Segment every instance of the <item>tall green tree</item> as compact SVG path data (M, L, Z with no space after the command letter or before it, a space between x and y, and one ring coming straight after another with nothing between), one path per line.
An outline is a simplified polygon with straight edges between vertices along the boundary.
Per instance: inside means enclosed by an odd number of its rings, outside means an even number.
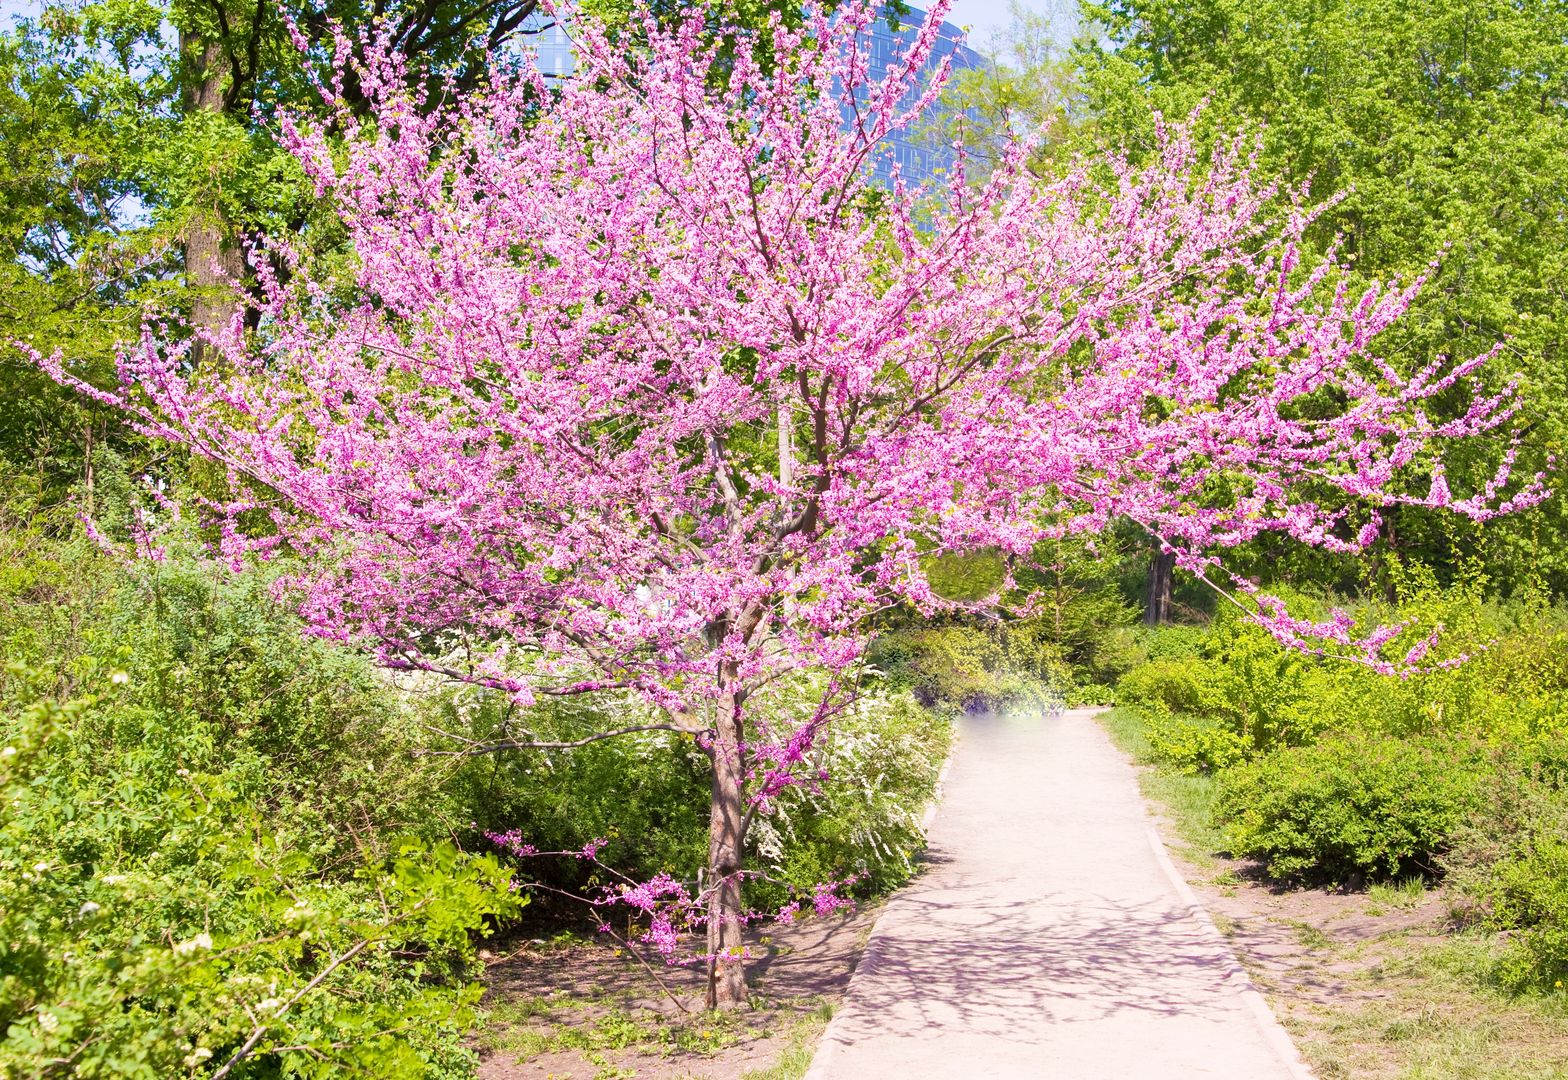
M338 33L355 49L374 36L408 60L409 79L440 81L461 94L486 79L492 59L516 51L528 35L552 23L536 0L194 0L45 0L38 14L0 33L0 457L49 502L83 482L91 492L95 460L106 450L138 457L137 442L100 410L60 394L13 343L63 350L74 366L109 368L117 344L134 338L149 314L174 313L198 328L225 325L245 304L230 282L247 282L246 241L255 235L286 233L317 251L332 250L338 239L333 218L274 139L279 109L310 110L321 104L308 65L327 70ZM773 11L800 14L781 0L716 0L734 22L762 26ZM582 6L610 19L632 15L626 0L590 0ZM343 95L362 105L364 96L349 69ZM654 10L670 14L685 7L660 0Z
M961 138L972 161L981 166L970 170L978 179L988 175L996 155L1011 141L1037 136L1042 164L1068 147L1076 84L1072 59L1063 43L1070 40L1075 19L1063 4L1046 13L1024 7L1018 0L1010 0L1008 24L984 39L972 42L986 63L955 70L931 123L932 134L945 144Z
M1500 367L1524 375L1523 457L1535 463L1560 450L1568 431L1568 380L1563 346L1568 322L1568 65L1568 4L1555 0L1089 0L1084 7L1087 30L1076 49L1089 136L1141 153L1153 145L1154 109L1176 118L1203 104L1205 123L1217 131L1261 125L1266 168L1309 190L1313 198L1345 196L1314 230L1318 244L1341 243L1367 277L1415 276L1437 257L1441 262L1412 313L1395 361L1412 367L1505 343ZM1568 585L1568 531L1558 499L1539 510L1478 534L1415 511L1395 515L1383 539L1394 557L1414 556L1444 567L1479 552L1504 577L1546 576L1559 591ZM1475 454L1469 466L1477 474L1488 472L1506 447L1495 444ZM1259 553L1277 567L1277 552Z
M339 29L353 42L375 33L412 61L412 77L450 79L460 91L484 78L491 55L534 26L538 0L330 0L279 5L267 0L66 0L50 2L0 35L0 457L48 502L84 481L90 499L95 465L105 450L134 454L135 440L94 407L60 396L13 342L64 350L73 362L107 368L118 343L134 338L147 315L170 312L206 328L226 323L244 305L229 283L246 281L245 240L260 232L289 230L320 248L334 243L331 225L289 156L275 146L273 122L280 106L310 110L318 101L287 18L308 43L307 58L324 62Z

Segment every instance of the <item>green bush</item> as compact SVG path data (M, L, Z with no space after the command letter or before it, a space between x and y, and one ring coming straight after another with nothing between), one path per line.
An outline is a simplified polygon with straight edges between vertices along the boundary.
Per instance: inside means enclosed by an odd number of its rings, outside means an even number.
M450 845L407 840L387 858L368 856L348 866L325 865L311 850L312 838L269 830L263 809L237 795L243 778L191 773L165 790L120 762L95 776L62 766L64 730L103 699L86 697L65 703L39 701L8 731L0 784L8 809L0 844L0 1074L143 1077L199 1076L238 1058L232 1076L332 1077L348 1072L395 1077L469 1076L475 1061L461 1044L479 994L469 984L470 934L518 907L506 872L494 859L465 856Z
M477 830L521 828L540 849L578 850L590 839L609 838L601 857L619 870L692 877L706 859L709 786L706 758L688 737L653 731L563 751L530 750L467 758L429 753L454 746L440 731L477 739L521 723L542 737L578 738L647 709L633 699L563 700L517 715L503 694L384 674L363 657L307 636L270 587L285 566L232 573L206 559L191 533L174 532L161 558L126 564L82 539L52 537L0 519L0 782L0 1075L208 1076L263 1031L231 1076L469 1076L476 1062L464 1039L474 1019L473 939L511 920L523 899ZM819 747L828 782L788 793L753 839L759 865L775 880L800 886L861 872L863 894L907 879L922 813L946 751L947 722L893 686L872 689ZM594 887L592 864L559 858L530 866L530 875L567 888ZM779 707L805 708L811 686L781 689ZM769 883L752 891L765 904L782 886ZM768 828L788 843L763 851Z
M462 1040L472 1021L471 938L519 908L508 873L493 857L465 855L444 837L463 807L462 777L448 763L410 759L420 726L364 660L304 638L255 573L233 577L179 545L164 560L127 568L85 544L39 538L13 551L0 574L0 642L8 663L0 681L0 1032L0 1075L157 1077L207 1075L238 1055L233 1076L466 1076L475 1062Z
M1222 722L1174 715L1158 708L1146 710L1147 737L1151 752L1156 760L1166 764L1186 775L1214 773L1240 763L1248 756L1249 749L1242 737Z
M1466 916L1508 938L1496 975L1513 989L1550 989L1568 977L1568 635L1563 611L1528 593L1506 601L1485 599L1481 580L1442 589L1418 568L1404 568L1399 581L1406 600L1396 611L1363 604L1355 612L1363 625L1417 618L1411 638L1443 625L1438 657L1470 656L1461 666L1396 678L1376 673L1362 664L1291 653L1228 611L1208 625L1136 631L1143 659L1118 681L1117 699L1136 708L1149 757L1180 773L1216 775L1215 817L1233 854L1260 860L1274 877L1302 882L1347 882L1444 872ZM1328 605L1294 596L1292 611L1320 619Z
M1526 836L1521 837L1513 853L1492 866L1482 894L1491 906L1489 922L1495 929L1513 931L1510 951L1502 963L1503 980L1517 988L1549 989L1568 980L1568 810L1559 805Z
M959 624L886 633L878 639L871 659L897 686L906 687L923 706L942 712L993 710L1015 705L1038 706L1044 691L1053 689L1063 694L1071 685L1072 673L1053 644L1026 623L983 628Z
M466 790L469 805L462 825L501 832L516 830L542 851L578 851L591 840L605 840L602 862L628 875L646 877L662 872L690 881L706 863L710 785L709 762L690 736L656 731L630 734L569 749L519 749L479 758ZM517 722L539 740L574 741L600 731L659 720L644 703L629 696L548 698L518 718L507 694L467 686L444 689L434 697L440 718L434 726L484 743L518 735ZM599 870L579 859L529 860L526 876L560 888L575 889L587 883Z
M1194 654L1153 660L1133 669L1118 681L1116 693L1117 703L1123 705L1151 705L1170 713L1213 714L1221 707L1221 700L1215 685L1219 674L1215 666Z
M1411 873L1432 874L1460 827L1477 808L1491 765L1489 754L1475 744L1446 737L1391 739L1352 734L1332 736L1315 744L1278 750L1221 772L1216 814L1234 855L1259 859L1275 878L1308 881L1347 881L1363 877L1396 877Z
M1155 626L1140 626L1131 631L1146 660L1157 660L1201 655L1208 632L1208 626L1177 624L1166 624Z
M1001 650L1004 666L987 669L1043 677L1056 691L1067 693L1070 685L1108 684L1139 661L1139 656L1127 632L1138 611L1126 599L1118 583L1128 551L1113 537L1104 536L1091 539L1077 537L1039 542L1027 560L1006 560L996 551L942 554L921 561L936 596L970 605L1005 591L1009 575L1033 597L1031 616L990 625L983 630Z
M1172 728L1178 742L1204 741L1217 756L1210 768L1222 760L1234 763L1249 753L1308 742L1328 724L1319 702L1319 679L1334 677L1331 669L1314 665L1298 653L1283 648L1264 631L1227 612L1196 638L1167 631L1150 639L1158 642L1159 655L1126 673L1117 684L1118 704L1151 706L1169 713L1188 714L1201 719ZM1173 747L1177 760L1185 761L1191 756Z
M1513 989L1551 989L1568 978L1568 749L1561 740L1516 748L1487 790L1480 810L1460 832L1445 861L1460 913L1510 937L1497 974Z

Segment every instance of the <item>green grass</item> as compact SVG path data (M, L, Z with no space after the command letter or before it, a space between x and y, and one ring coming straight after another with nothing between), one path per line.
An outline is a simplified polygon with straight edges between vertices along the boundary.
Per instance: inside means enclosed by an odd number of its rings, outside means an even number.
M519 998L498 1002L489 1008L480 1041L487 1050L509 1052L524 1061L546 1053L577 1050L596 1069L595 1080L620 1080L634 1073L607 1060L606 1053L629 1050L652 1054L712 1056L740 1040L769 1034L753 1026L755 1013L704 1013L673 1019L648 1011L632 1011L612 1005L609 998L589 999L563 997ZM795 1005L808 1010L793 1020L784 1034L786 1041L777 1061L770 1067L745 1073L741 1080L799 1080L808 1069L823 1030L833 1013L833 1004L803 1000Z
M1207 775L1185 775L1157 766L1147 735L1147 727L1138 710L1119 706L1098 718L1119 748L1139 764L1155 766L1140 773L1140 785L1146 798L1164 810L1171 821L1184 858L1206 866L1214 854L1225 849L1224 831L1215 825L1213 812L1216 793L1214 777Z
M588 1054L633 1048L653 1052L711 1055L744 1037L757 1034L739 1013L705 1013L676 1021L648 1011L634 1012L613 1006L595 1013L596 1003L575 999L535 998L506 1001L490 1008L481 1041L487 1049L511 1052L523 1058L551 1052L574 1050Z
M751 1070L742 1075L741 1080L801 1080L809 1069L822 1034L835 1009L831 1003L824 1003L796 1022L789 1033L789 1041L775 1064L765 1069Z
M1383 961L1352 977L1352 988L1359 995L1343 1005L1319 1006L1310 1021L1293 1023L1299 1044L1321 1080L1355 1080L1364 1076L1390 1080L1568 1080L1568 996L1513 997L1489 986L1498 946L1495 937L1466 935L1435 943L1406 938L1395 940Z
M1331 948L1334 944L1333 939L1319 928L1309 923L1297 920L1288 920L1288 924L1295 934L1297 940L1303 948L1314 951Z
M1373 915L1381 915L1392 909L1410 909L1420 904L1427 892L1426 882L1420 876L1412 876L1391 882L1375 882L1367 888L1367 913Z

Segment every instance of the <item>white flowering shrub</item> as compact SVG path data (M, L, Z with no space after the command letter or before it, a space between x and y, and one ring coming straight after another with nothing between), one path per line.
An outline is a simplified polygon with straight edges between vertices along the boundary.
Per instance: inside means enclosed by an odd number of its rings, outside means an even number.
M214 572L188 551L129 570L83 545L44 543L41 557L0 564L0 651L9 662L0 675L0 1077L459 1077L472 1074L473 1054L462 1045L479 992L471 984L474 937L521 906L496 858L462 853L440 834L452 827L457 804L404 753L395 701L362 662L301 638L255 581Z
M914 859L925 842L920 820L935 791L951 738L951 725L945 716L919 705L907 691L876 679L830 727L814 752L826 777L820 784L789 788L753 823L750 841L766 876L752 891L765 895L770 884L806 888L816 883L858 874L857 890L864 894L886 891L905 882L914 871Z

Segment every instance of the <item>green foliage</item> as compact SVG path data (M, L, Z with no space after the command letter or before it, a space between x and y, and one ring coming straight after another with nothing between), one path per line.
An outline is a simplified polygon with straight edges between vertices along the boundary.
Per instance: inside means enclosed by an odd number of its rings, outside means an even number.
M363 661L302 637L255 573L232 578L177 544L166 559L127 569L83 542L52 542L14 528L0 572L0 638L8 665L0 682L0 795L7 808L0 834L0 1072L19 1075L205 1076L239 1054L234 1076L462 1076L473 1066L460 1041L472 1017L471 936L518 909L508 873L493 857L462 854L444 835L463 804L449 765L407 765L418 726Z
M872 662L899 686L908 687L922 703L941 712L1039 706L1047 694L1071 701L1103 701L1103 687L1141 658L1130 636L1134 612L1119 589L1124 556L1114 537L1041 542L1024 565L1010 566L996 551L929 557L923 565L935 593L945 600L968 605L998 596L1006 606L1008 574L1031 595L1031 608L1014 618L991 621L952 616L947 621L915 620L908 611L895 613L873 647Z
M1147 736L1153 756L1184 774L1210 773L1228 768L1246 759L1250 748L1244 738L1230 727L1221 722L1174 715L1164 710L1151 710L1147 715Z
M516 829L540 851L578 851L590 840L608 840L600 860L622 872L641 877L664 872L689 881L706 861L710 784L709 761L689 736L657 731L625 735L565 750L523 749L481 758L474 770L464 823L502 832ZM515 736L520 720L531 737L547 741L573 741L595 733L658 720L645 704L628 697L597 696L545 699L519 719L504 695L472 687L440 690L433 704L435 728L488 742L503 735L502 721ZM564 888L575 888L593 880L594 868L576 859L528 862L526 876Z
M1568 975L1568 637L1563 613L1529 590L1506 602L1484 599L1484 579L1445 589L1419 567L1402 570L1395 580L1406 602L1393 611L1362 604L1361 615L1374 620L1420 619L1415 634L1442 625L1440 656L1471 656L1458 667L1400 678L1379 675L1361 665L1288 653L1257 630L1224 613L1209 626L1135 631L1140 663L1120 680L1112 728L1134 754L1165 767L1153 780L1179 809L1186 834L1206 834L1205 847L1259 860L1274 878L1304 882L1371 882L1378 907L1407 902L1414 878L1447 874L1466 918L1508 937L1489 975L1512 990L1551 990ZM1292 608L1320 618L1323 606L1298 595ZM1183 784L1196 784L1215 797L1194 801ZM1403 880L1399 889L1378 882Z
M1257 752L1308 741L1325 726L1320 697L1323 683L1338 676L1330 667L1310 665L1300 654L1281 648L1265 631L1224 611L1199 639L1164 631L1155 646L1163 654L1131 670L1116 685L1119 703L1152 706L1158 714L1149 722L1156 756L1186 770L1223 768Z
M1082 82L1080 137L1146 154L1153 148L1154 108L1177 120L1204 102L1205 135L1250 126L1263 136L1262 172L1306 187L1313 202L1344 196L1314 226L1320 248L1336 242L1365 279L1415 276L1442 260L1388 351L1395 364L1415 371L1438 357L1476 355L1506 340L1495 378L1522 371L1526 402L1524 458L1532 464L1561 449L1568 427L1568 392L1563 355L1568 303L1561 288L1568 243L1568 132L1562 105L1568 89L1568 10L1553 0L1477 0L1461 4L1394 0L1088 0L1083 9L1089 25L1076 50ZM1395 512L1383 538L1383 566L1365 566L1372 584L1386 586L1390 566L1413 555L1449 569L1477 552L1514 583L1545 574L1560 593L1568 569L1559 499L1534 512L1478 529L1420 511ZM1269 579L1333 582L1336 569L1275 544L1253 551L1255 570ZM1469 485L1490 474L1498 448L1478 443L1455 449L1450 475Z
M983 628L959 624L887 633L877 641L872 659L900 685L907 685L921 705L946 713L1038 705L1042 691L1053 687L1063 691L1071 685L1071 672L1057 650L1038 633L1038 628L1023 624L1004 624Z
M532 736L565 740L637 722L646 708L631 699L558 700L518 717L502 695L418 679L394 682L357 655L300 635L298 621L273 596L272 583L287 566L230 573L202 555L192 531L174 527L159 556L128 565L81 537L59 540L12 513L0 529L0 650L10 666L0 678L0 776L7 813L0 825L0 1074L207 1076L261 1033L232 1076L463 1076L473 1064L463 1038L474 1018L470 939L512 919L523 896L492 855L460 852L478 827L519 828L541 849L579 850L589 839L609 838L601 858L624 872L690 877L706 862L708 762L688 736L653 731L559 751L531 750L471 758L430 753L454 745L444 733L485 739L526 722ZM769 879L752 887L750 901L764 906L796 888L858 872L863 895L906 881L948 740L948 724L889 681L876 679L818 747L828 782L785 792L752 832L753 853ZM105 466L97 489L102 529L122 536L131 497L122 472ZM593 887L591 864L568 858L529 863L529 875L559 888ZM789 685L768 707L805 709L819 686Z
M1170 713L1210 714L1221 706L1216 684L1220 676L1218 669L1200 656L1188 654L1152 660L1132 669L1119 680L1117 686L1117 703L1131 705L1151 705Z
M926 134L944 145L962 137L970 159L967 167L974 182L983 182L1009 141L1033 136L1040 139L1039 157L1058 152L1068 143L1069 104L1073 95L1074 77L1071 61L1062 55L1060 30L1053 19L1011 0L1006 23L979 48L990 63L954 70Z
M1275 878L1333 882L1436 871L1438 859L1477 804L1488 772L1488 757L1477 746L1445 737L1394 739L1338 734L1308 746L1285 748L1223 772L1216 809L1234 855L1260 859Z
M1510 989L1553 989L1568 980L1568 745L1557 741L1512 749L1509 764L1488 787L1481 811L1460 832L1453 849L1444 861L1464 914L1495 930L1509 932L1509 944L1496 973Z
M833 722L816 749L813 766L827 777L822 783L786 789L753 822L748 837L749 852L767 879L748 884L748 901L761 908L783 900L787 887L802 888L854 874L864 875L856 890L866 896L898 887L913 873L913 855L923 843L920 820L947 752L950 725L945 717L919 706L907 692L873 679L853 704ZM590 840L607 839L599 861L637 878L663 873L691 882L707 859L710 775L707 758L687 736L651 731L598 742L566 751L522 750L487 761L473 796L473 820L484 829L517 830L540 850L577 851ZM560 699L528 711L529 731L542 738L568 740L587 732L638 722L647 707L630 700ZM492 730L498 696L466 689L445 699L442 729L482 733ZM564 889L596 883L599 871L578 859L529 860L526 877ZM819 699L816 679L801 676L772 696L773 708L804 709ZM600 709L615 712L615 725L595 715Z
M285 33L283 13L314 41L313 60L330 55L330 31L337 26L354 42L377 21L391 46L411 57L410 78L453 76L469 87L487 70L491 46L501 46L517 29L527 3L471 0L328 0L323 4L256 4L214 0L43 0L27 18L6 14L0 34L0 458L10 471L31 474L49 502L59 501L76 483L85 483L90 504L94 452L105 445L134 456L144 445L110 410L84 402L43 376L18 344L63 355L68 367L100 382L109 379L117 345L137 339L144 319L191 314L199 299L227 307L228 288L213 282L208 266L185 267L185 245L201 234L224 251L229 274L247 277L239 246L257 233L284 235L304 256L336 255L343 239L330 202L315 198L296 161L275 141L277 113L284 107L307 114L322 107L304 57ZM352 76L342 86L351 101L363 90Z

